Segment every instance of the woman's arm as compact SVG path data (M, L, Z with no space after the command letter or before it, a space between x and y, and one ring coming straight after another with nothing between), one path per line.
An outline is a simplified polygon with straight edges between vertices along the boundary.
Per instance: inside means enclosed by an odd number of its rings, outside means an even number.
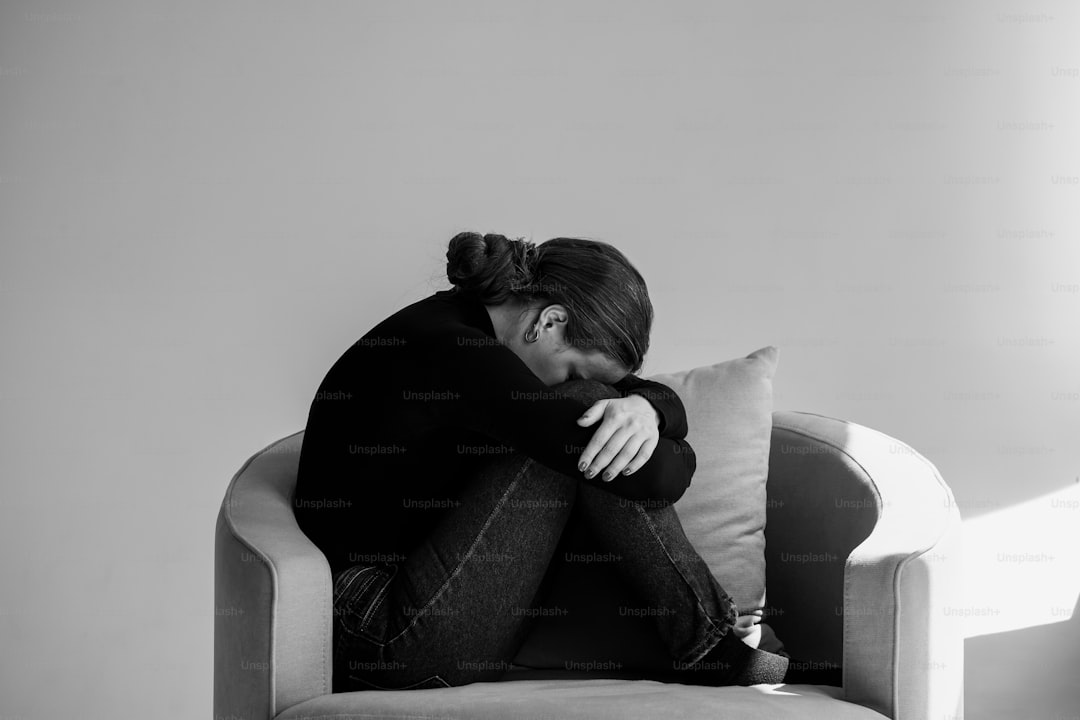
M576 421L592 405L564 395L546 385L508 348L496 343L478 330L475 336L463 338L460 328L434 339L428 349L431 354L430 391L441 391L440 400L431 404L431 410L450 424L458 424L508 444L554 469L629 499L673 503L681 497L690 483L696 464L692 448L683 438L661 437L648 461L630 475L618 475L607 483L598 475L588 479L577 467L578 460L592 438L595 428L580 426ZM685 425L680 403L668 411ZM624 378L623 387L645 385ZM671 433L671 417L665 417ZM654 383L672 394L665 386Z

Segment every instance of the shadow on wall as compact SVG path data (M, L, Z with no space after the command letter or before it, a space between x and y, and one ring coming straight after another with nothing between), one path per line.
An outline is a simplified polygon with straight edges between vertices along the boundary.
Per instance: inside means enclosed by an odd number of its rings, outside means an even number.
M1022 629L970 638L965 641L965 708L967 717L983 719L1002 718L1029 718L1043 720L1066 720L1080 717L1080 686L1077 682L1077 668L1080 662L1080 606L1080 600L1070 609L1068 622L1056 622ZM1044 604L1036 592L1030 595L1030 604L1036 608Z

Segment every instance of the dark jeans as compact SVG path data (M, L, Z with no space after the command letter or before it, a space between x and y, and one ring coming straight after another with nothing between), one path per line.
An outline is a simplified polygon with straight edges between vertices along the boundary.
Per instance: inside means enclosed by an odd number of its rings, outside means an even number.
M491 459L464 487L457 506L448 509L432 533L403 562L353 565L334 576L334 691L436 688L500 679L530 631L541 585L573 509L576 522L587 522L601 549L621 557L617 572L642 603L675 611L655 614L657 628L675 662L695 663L717 644L737 619L736 607L687 538L673 506L656 503L636 503L553 470L516 452ZM619 395L611 387L595 381L570 381L553 389L589 402Z

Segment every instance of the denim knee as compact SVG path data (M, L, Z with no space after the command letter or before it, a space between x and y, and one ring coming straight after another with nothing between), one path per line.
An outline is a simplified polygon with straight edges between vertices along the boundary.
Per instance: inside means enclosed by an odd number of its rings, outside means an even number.
M611 386L597 380L587 379L579 379L566 381L552 386L551 389L575 399L590 403L603 399L620 398L621 394Z

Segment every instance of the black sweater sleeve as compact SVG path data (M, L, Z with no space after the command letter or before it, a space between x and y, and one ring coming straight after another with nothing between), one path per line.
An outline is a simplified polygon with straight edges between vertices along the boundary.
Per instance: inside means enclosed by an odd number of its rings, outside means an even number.
M430 409L446 423L458 424L510 445L551 468L631 500L673 503L679 499L688 487L696 467L693 450L683 438L662 436L648 461L631 475L619 475L607 483L598 476L588 479L577 467L576 463L599 424L583 427L575 422L591 404L561 394L545 385L514 352L479 330L455 328L432 339L429 350L438 361L429 364L428 389L437 400ZM675 408L669 398L658 400L666 411L664 416L670 429L672 419L682 411L681 403ZM633 387L649 390L647 386L625 378L620 382L623 390ZM658 387L674 395L666 386L654 383Z

